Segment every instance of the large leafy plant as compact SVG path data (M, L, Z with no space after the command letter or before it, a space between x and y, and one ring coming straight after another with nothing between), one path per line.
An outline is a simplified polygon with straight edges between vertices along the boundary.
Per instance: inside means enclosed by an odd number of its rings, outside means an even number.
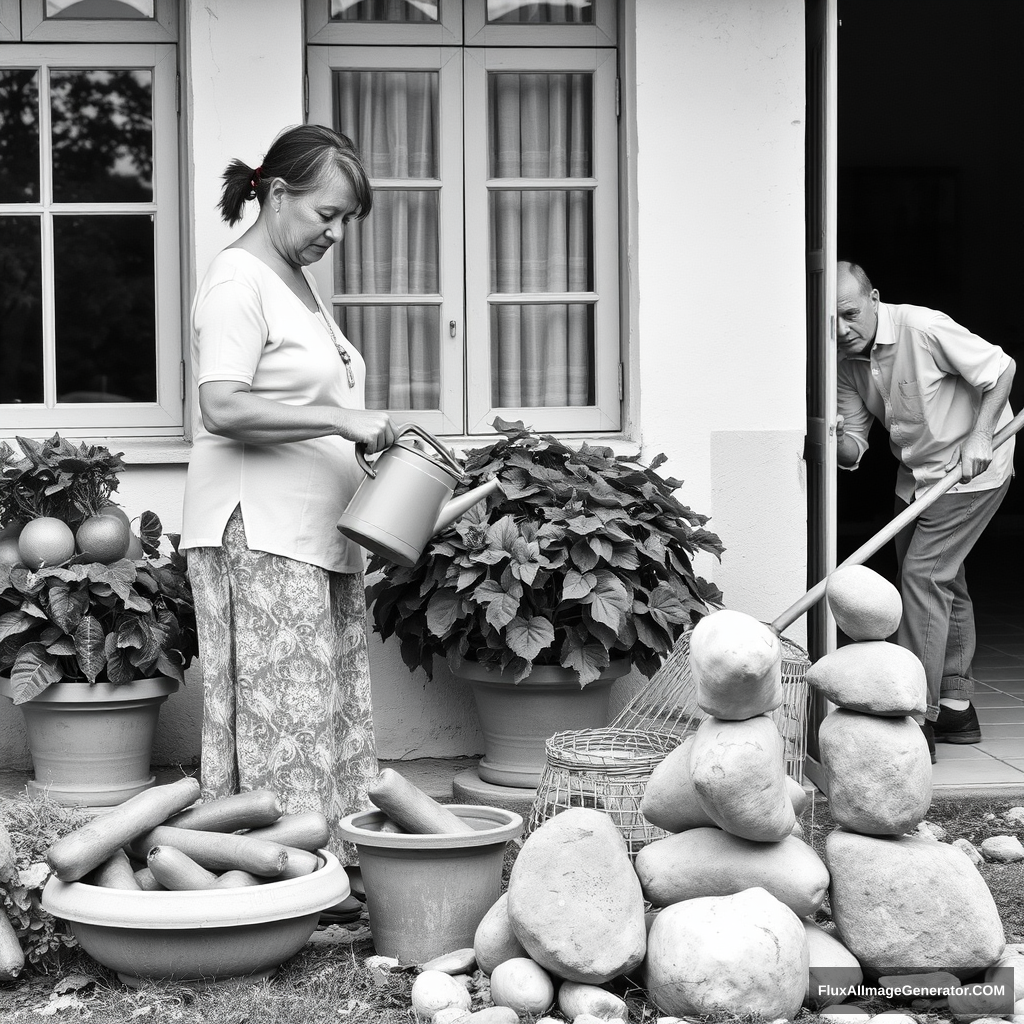
M139 558L124 557L107 565L76 556L61 564L33 570L21 565L0 564L0 672L10 673L15 704L30 700L53 682L126 683L160 674L184 681L184 670L196 653L196 631L192 596L183 556L177 550L177 535L167 535L171 551L161 553L163 530L157 514L146 511L140 518L138 533L144 555ZM5 443L0 444L0 528L46 515L61 519L72 528L110 503L123 462L102 446L76 446L56 435L44 443L18 438L23 457Z
M431 540L419 562L406 569L372 555L368 569L377 575L367 590L375 628L385 637L398 636L404 663L432 675L434 656L444 657L455 671L464 659L511 672L518 683L537 665L559 665L577 672L582 685L595 680L614 658L629 657L644 675L652 675L681 634L722 599L719 590L693 572L691 558L699 549L719 556L724 549L718 537L704 528L708 518L681 504L674 495L681 482L656 473L666 458L659 456L647 467L608 448L583 444L576 450L553 437L496 418L494 425L504 438L466 453L466 487L472 487L496 475L501 488Z

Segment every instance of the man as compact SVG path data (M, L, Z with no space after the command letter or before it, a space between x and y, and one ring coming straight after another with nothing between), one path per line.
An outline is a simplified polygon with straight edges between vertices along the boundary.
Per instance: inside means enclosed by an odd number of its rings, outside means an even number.
M839 262L837 280L838 406L838 463L841 469L856 469L864 452L873 417L882 421L889 434L891 448L900 463L896 487L897 514L960 463L961 480L895 537L903 611L897 639L924 662L929 699L924 729L934 761L934 742L979 743L982 735L972 701L974 683L970 670L976 643L973 609L965 581L964 560L1003 500L1012 475L1013 439L993 450L993 434L1013 418L1007 401L1016 365L1002 349L967 331L943 313L917 306L883 303L864 271L855 263Z

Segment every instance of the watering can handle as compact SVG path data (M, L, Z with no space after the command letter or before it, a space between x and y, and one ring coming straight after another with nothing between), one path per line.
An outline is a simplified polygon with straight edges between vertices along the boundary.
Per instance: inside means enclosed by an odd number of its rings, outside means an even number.
M463 476L463 468L458 462L452 452L432 435L417 424L413 423L407 423L395 428L396 441L407 433L414 433L434 448L441 457L446 466L460 481ZM373 480L376 476L376 472L366 458L365 444L357 443L355 447L355 454L357 462L365 474Z

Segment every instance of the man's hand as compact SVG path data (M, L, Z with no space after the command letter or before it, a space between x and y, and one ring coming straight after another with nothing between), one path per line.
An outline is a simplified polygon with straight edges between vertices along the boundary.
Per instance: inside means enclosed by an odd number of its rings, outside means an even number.
M965 440L960 448L955 451L953 457L946 466L947 471L952 470L960 461L961 473L961 482L967 482L984 472L992 462L993 456L993 437L989 432L975 430Z

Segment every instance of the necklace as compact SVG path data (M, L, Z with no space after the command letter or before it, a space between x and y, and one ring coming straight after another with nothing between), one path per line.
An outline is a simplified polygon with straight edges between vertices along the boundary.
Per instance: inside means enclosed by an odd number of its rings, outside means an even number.
M310 292L317 307L317 311L320 315L332 341L345 367L347 383L350 389L355 386L355 378L353 370L351 357L338 340L335 333L331 320L326 313L311 287Z

